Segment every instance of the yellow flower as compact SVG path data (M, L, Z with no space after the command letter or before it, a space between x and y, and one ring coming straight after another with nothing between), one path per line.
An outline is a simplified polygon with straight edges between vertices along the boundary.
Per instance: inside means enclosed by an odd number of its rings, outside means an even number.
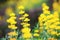
M17 36L18 35L15 31L13 32L9 32L8 35L11 36Z
M14 20L15 18L14 19L10 18L6 20L8 21L7 22L11 24L15 24L18 23Z
M22 16L26 17L30 16L26 13Z
M45 4L47 3L43 3L42 6L43 10L48 10L50 8Z
M34 33L34 35L32 36L38 37L40 35L38 33Z
M25 18L25 19L23 20L27 22L31 20L29 18Z
M39 30L34 30L34 32L39 32Z
M51 34L52 35L56 35L58 33L55 31L51 31L50 35Z
M50 14L50 11L46 10L42 12L45 14Z
M43 27L43 23L40 23L40 27Z
M24 26L22 27L29 27L31 25L28 23L23 22L20 24Z
M56 28L56 25L53 25L53 24L49 26L49 28L54 29Z
M10 19L14 19L15 21L16 17L10 17Z
M55 11L53 15L54 18L59 18L59 15L57 11Z
M30 33L29 33L22 34L22 37L25 38L31 38L32 36L32 34Z
M55 26L56 25L60 24L60 22L58 21L54 22Z
M8 25L8 28L13 29L13 30L18 28L14 25Z
M56 28L54 29L60 30L60 26L56 26Z
M21 5L18 5L17 8L19 9L23 9L25 8Z
M14 13L10 13L9 16L13 16L12 17L16 15Z
M31 29L27 27L25 28L24 28L20 31L23 33L30 33Z
M46 18L46 15L45 14L41 14L40 17L41 18L44 18L42 19ZM43 16L44 17L42 17L42 16Z
M11 38L8 40L16 40L16 38Z
M23 22L20 24L23 25L27 23Z
M24 14L26 12L21 10L19 13L20 14Z
M51 14L47 16L46 19L48 20L53 18L53 15Z
M27 23L22 26L24 27L29 27L31 25Z

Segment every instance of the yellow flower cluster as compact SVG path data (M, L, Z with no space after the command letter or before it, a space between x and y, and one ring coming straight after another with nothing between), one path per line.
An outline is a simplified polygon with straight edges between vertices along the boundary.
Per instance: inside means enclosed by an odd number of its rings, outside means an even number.
M39 30L35 29L37 30L34 30L34 32L33 36L35 37L39 37L40 35L39 34Z
M60 25L59 12L55 10L54 10L53 14L50 13L49 8L44 2L42 6L43 8L43 13L39 16L38 20L39 18L40 28L40 29L44 30L42 29L48 30L46 31L50 33L48 34L54 35L58 35L60 32L57 32L57 30L60 30ZM55 32L55 30L56 30L56 31Z
M48 10L49 8L44 2L42 5L42 9L44 14L50 14L50 11Z
M15 14L11 11L12 9L13 8L10 9L9 7L8 11L10 18L7 19L7 22L11 25L8 25L8 29L9 28L14 30L18 28L14 25L18 22L14 21L16 20Z
M6 12L10 14L7 14L10 18L7 19L7 23L9 23L8 28L12 30L12 32L9 32L8 35L9 36L13 36L9 38L11 39L8 40L16 40L16 38L12 38L14 36L17 36L19 34L15 31L17 28L18 27L14 25L18 22L15 21L16 19L15 13L12 11L12 7L11 9L9 8L5 11L8 11Z
M27 17L29 16L26 12L25 14L24 7L20 5L19 7L18 7L20 11L19 10L19 14L22 16L18 19L22 21L21 26L22 24L23 28L21 31L22 33L22 37L25 38L31 38L32 36L31 32L30 34L31 29L29 28L30 24L28 22L31 20Z

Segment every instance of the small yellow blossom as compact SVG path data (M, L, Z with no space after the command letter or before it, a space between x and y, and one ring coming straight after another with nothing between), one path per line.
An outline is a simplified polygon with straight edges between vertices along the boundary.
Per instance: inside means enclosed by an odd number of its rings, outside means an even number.
M31 20L29 18L25 18L25 19L23 20L27 22Z
M16 17L10 17L10 19L14 19L15 21Z
M7 22L11 24L16 24L17 22L13 19L9 18L11 19L7 19Z
M16 29L18 28L14 25L8 25L8 28L12 29Z
M25 8L21 5L18 5L17 8L19 9L23 9Z
M29 27L31 25L27 23L22 26L24 27Z
M42 6L43 10L48 10L50 8L45 4L47 3L43 3Z
M8 40L16 40L16 38L11 38Z
M38 37L40 35L38 33L34 33L34 35L32 36Z
M60 30L60 26L56 26L56 28L54 29Z
M24 14L25 12L26 11L21 11L23 10L19 11L19 14Z
M25 38L31 38L32 36L32 34L30 33L25 33L27 34L23 34L22 37Z
M24 28L20 31L23 33L30 33L31 29L27 27L25 28Z
M34 32L39 32L39 30L34 30Z
M11 17L16 15L14 13L10 13L9 17L10 15Z
M46 10L42 12L45 14L50 14L50 11Z
M50 25L49 28L54 29L56 28L56 25Z
M22 27L27 27L31 25L28 23L23 22L20 24L24 26Z
M17 36L18 35L15 31L13 32L9 32L8 35L11 36Z
M22 16L26 17L30 16L26 13Z
M57 11L55 11L53 15L54 18L59 18L59 15Z

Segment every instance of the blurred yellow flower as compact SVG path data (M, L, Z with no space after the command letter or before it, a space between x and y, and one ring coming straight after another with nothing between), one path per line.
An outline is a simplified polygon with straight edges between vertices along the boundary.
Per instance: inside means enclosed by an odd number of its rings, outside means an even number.
M16 24L17 23L14 19L10 18L6 20L8 21L7 22L11 24Z
M22 10L21 11L20 9L19 14L24 14L26 12Z
M23 38L27 38L27 39L32 37L32 34L31 33L27 33L22 35Z
M24 28L20 31L23 33L30 33L31 29L27 27Z
M54 11L53 17L55 18L59 18L59 13L56 11Z
M29 27L31 25L27 23L22 26L24 27Z
M12 16L14 17L10 17L10 19L14 19L15 21L16 17Z
M22 16L26 17L30 16L26 13Z
M27 22L31 20L29 18L25 18L24 21Z
M18 10L19 9L23 9L24 11L24 6L20 5L17 5Z
M38 33L34 33L33 36L38 37L40 35Z
M49 9L49 7L45 4L47 3L43 3L42 6L42 7L44 11Z
M60 30L60 26L56 26L56 28L54 29Z
M15 31L13 32L9 32L8 35L11 36L17 36L18 35Z
M16 40L16 38L11 38L8 40Z
M8 29L9 28L14 30L18 28L14 25L8 25Z
M34 32L39 32L39 30L34 30Z
M12 17L16 15L14 13L10 13L10 14L8 15Z
M56 28L56 25L50 25L49 28L54 29Z
M44 13L42 14L50 14L50 11L46 10L42 12Z

